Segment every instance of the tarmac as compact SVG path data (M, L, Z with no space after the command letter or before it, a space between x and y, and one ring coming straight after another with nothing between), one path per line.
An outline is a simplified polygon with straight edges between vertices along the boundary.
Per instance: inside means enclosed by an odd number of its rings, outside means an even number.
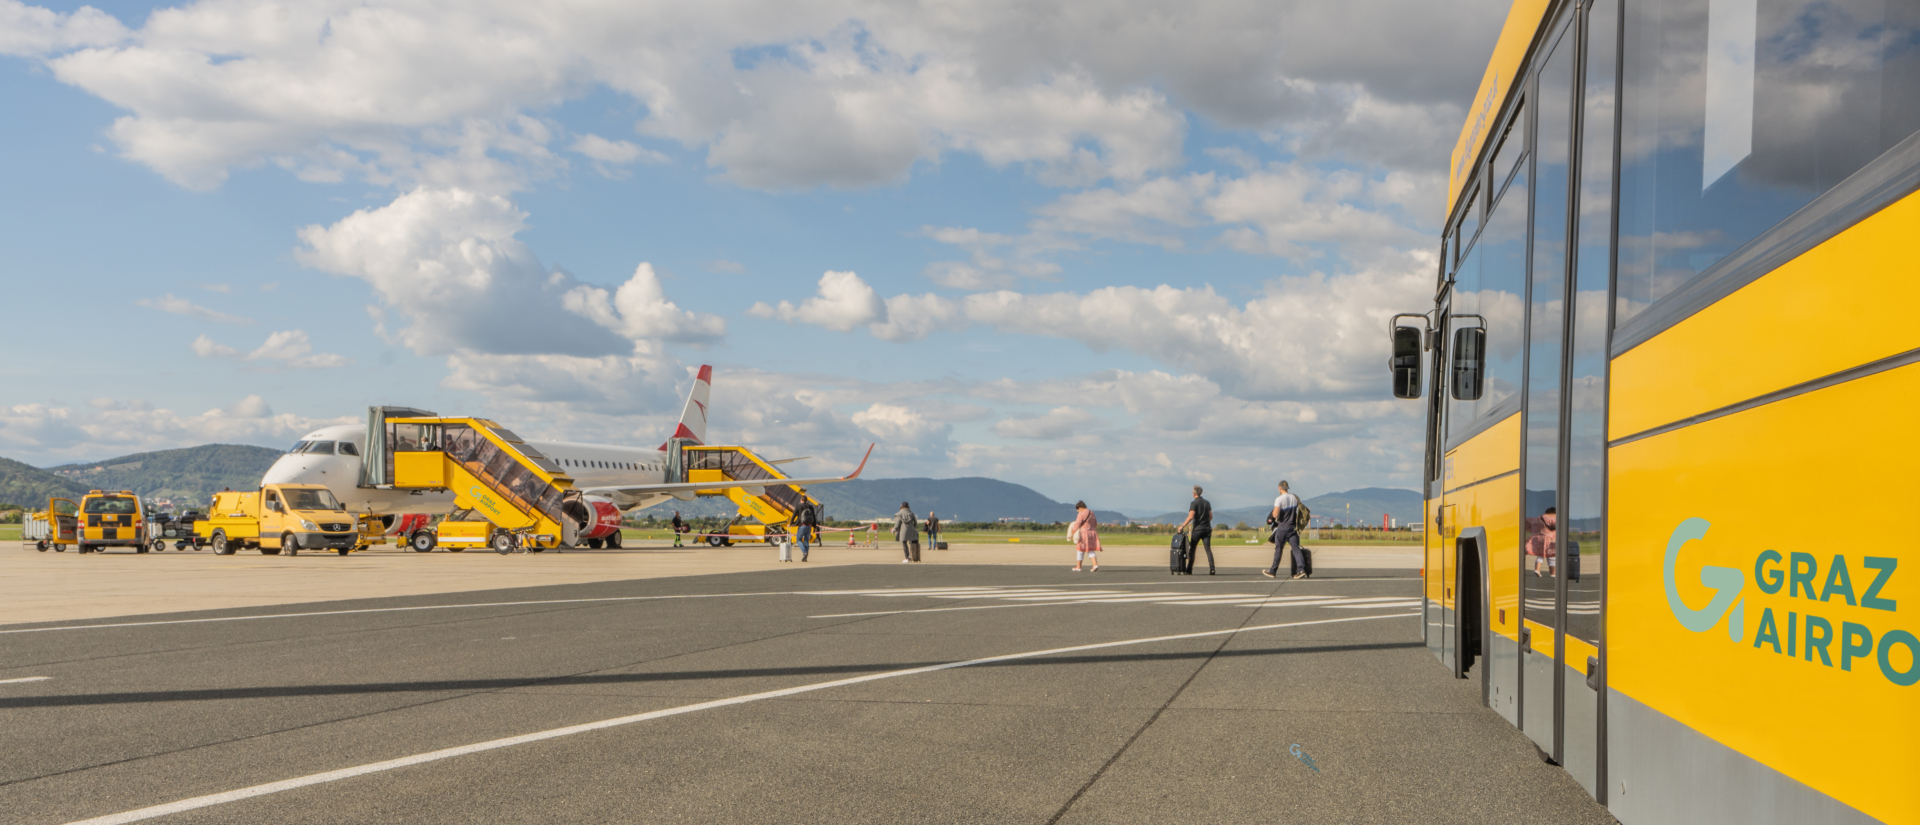
M1521 734L1478 703L1477 681L1452 679L1421 642L1418 571L1401 565L1334 567L1317 554L1315 577L1297 582L1260 577L1249 548L1223 552L1220 576L1170 577L1158 548L1112 551L1098 573L1071 573L1058 557L984 563L1006 548L958 549L906 566L884 551L826 553L807 565L774 563L766 547L668 554L652 550L504 556L467 554L246 557L14 554L0 564L6 594L36 592L49 612L73 581L101 581L108 596L79 605L98 615L24 621L12 603L0 640L0 822L14 823L1014 822L1019 823L1245 822L1604 823L1613 820ZM686 569L740 564L754 569L550 584L540 576L619 575L680 564ZM101 613L166 597L185 612ZM322 601L303 597L341 588L380 592ZM211 607L220 598L288 601ZM460 587L395 595L392 587Z

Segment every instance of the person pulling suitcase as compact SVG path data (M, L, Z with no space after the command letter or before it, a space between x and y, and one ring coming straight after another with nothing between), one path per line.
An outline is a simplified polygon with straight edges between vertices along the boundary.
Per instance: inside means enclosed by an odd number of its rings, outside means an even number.
M1195 484L1187 516L1179 528L1187 531L1186 551L1181 573L1191 576L1200 549L1204 545L1209 563L1209 575L1216 575L1214 556L1211 550L1211 535L1213 516L1210 502L1203 497L1203 488Z

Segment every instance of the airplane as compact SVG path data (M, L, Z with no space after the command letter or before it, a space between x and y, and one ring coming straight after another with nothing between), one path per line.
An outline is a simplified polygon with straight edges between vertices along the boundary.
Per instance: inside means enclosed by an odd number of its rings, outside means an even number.
M673 435L658 448L557 441L526 440L526 444L557 463L571 477L587 508L575 514L583 531L596 516L614 516L628 510L653 506L674 499L693 501L696 490L767 487L767 480L668 482L670 447L705 444L712 366L701 365ZM264 474L261 484L324 484L348 512L385 516L447 514L454 509L453 493L400 490L364 484L362 470L368 432L366 426L349 424L320 428L303 437ZM840 482L859 478L873 450L871 444L857 469L843 477L780 479L777 484L799 486ZM384 408L391 417L436 417L432 412L407 408ZM769 463L780 464L804 459L800 456Z

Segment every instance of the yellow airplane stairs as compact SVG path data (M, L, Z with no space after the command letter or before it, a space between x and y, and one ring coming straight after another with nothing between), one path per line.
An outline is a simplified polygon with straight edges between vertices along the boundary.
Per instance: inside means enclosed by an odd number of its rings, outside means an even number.
M737 446L689 446L683 447L683 462L687 482L750 481L766 480L769 484L704 490L698 492L704 496L723 495L738 506L740 517L750 517L759 522L758 526L732 526L730 530L745 530L741 537L778 541L778 536L788 532L791 519L803 504L810 503L818 508L820 504L801 488L776 482L787 477L746 448Z
M414 490L446 490L455 494L454 506L481 514L496 527L488 545L501 553L523 546L540 549L558 546L567 532L561 506L574 481L559 465L505 428L487 419L443 417L386 417L382 444L372 445L365 461L379 462L380 486Z

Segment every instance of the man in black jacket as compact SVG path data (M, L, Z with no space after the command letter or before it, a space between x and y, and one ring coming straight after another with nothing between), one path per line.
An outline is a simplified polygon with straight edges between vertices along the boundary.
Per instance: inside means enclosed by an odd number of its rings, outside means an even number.
M1184 573L1191 576L1200 547L1203 542L1209 562L1209 575L1216 575L1214 558L1211 549L1211 533L1213 518L1210 502L1202 496L1202 487L1195 484L1187 517L1177 529L1185 529L1192 524L1184 561Z
M817 514L811 502L804 502L793 518L801 552L800 562L807 562L810 546L817 523Z

